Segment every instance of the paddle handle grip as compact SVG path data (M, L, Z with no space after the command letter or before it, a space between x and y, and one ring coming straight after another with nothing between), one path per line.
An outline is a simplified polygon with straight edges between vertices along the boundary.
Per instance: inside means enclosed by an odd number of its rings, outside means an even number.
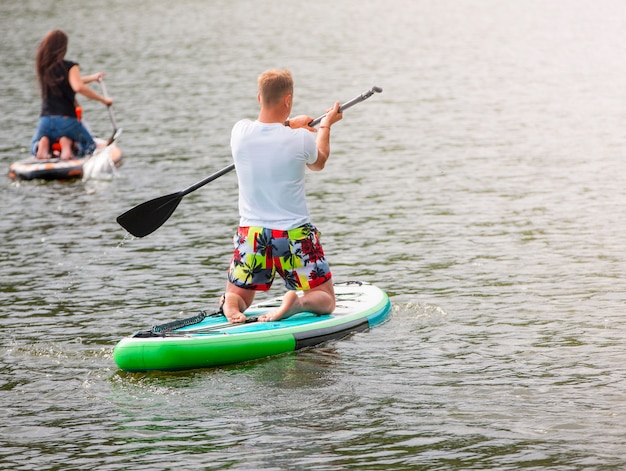
M362 94L343 104L339 108L339 113L369 98L375 93L380 93L383 91L381 87L375 86L368 91ZM325 113L308 123L308 126L313 127L320 123L322 119L327 115Z

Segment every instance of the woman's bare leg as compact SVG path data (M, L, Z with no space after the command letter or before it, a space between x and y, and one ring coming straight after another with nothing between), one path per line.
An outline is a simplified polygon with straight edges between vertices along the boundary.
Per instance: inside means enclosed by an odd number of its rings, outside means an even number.
M73 154L72 149L73 141L70 139L66 137L61 137L59 141L59 142L61 146L61 159L64 160L68 160L73 158Z
M38 142L36 159L46 159L50 158L50 140L48 137L44 136Z

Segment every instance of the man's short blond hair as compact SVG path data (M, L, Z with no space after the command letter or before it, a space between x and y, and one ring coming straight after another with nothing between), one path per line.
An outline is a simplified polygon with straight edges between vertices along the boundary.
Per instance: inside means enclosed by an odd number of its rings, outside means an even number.
M276 69L272 69L261 73L258 78L258 92L261 97L262 104L267 105L277 105L283 97L288 94L293 94L293 90L294 84L292 75L290 71L285 69L280 70Z

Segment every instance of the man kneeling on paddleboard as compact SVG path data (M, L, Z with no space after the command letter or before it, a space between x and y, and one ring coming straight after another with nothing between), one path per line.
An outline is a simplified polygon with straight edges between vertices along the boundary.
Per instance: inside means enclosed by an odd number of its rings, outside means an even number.
M274 321L305 311L321 314L332 313L335 308L335 297L330 268L324 254L316 227L311 223L305 197L305 170L322 171L330 154L330 126L343 118L337 101L320 121L319 131L312 127L313 118L303 115L288 120L292 108L294 87L291 73L287 70L269 70L258 76L258 98L260 110L257 120L244 119L236 123L231 132L231 148L238 179L240 227L234 237L234 252L230 265L223 307L224 316L232 323L246 322L243 312L253 303L256 291L269 290L277 272L283 279L288 290L279 309L259 317L258 321ZM303 296L298 296L296 291L303 291Z

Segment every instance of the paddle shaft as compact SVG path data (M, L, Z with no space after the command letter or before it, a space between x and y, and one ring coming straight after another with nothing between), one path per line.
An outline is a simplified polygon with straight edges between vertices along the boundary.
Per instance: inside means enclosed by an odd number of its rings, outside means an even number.
M370 97L375 93L382 93L382 88L375 86L370 90L362 94L343 104L339 108L339 113L365 100ZM313 127L320 123L322 119L326 116L326 113L308 123L309 126Z
M235 169L235 164L233 163L217 172L192 185L178 193L182 197L198 189L214 180ZM374 87L370 90L362 94L343 104L339 107L339 111L341 112L365 100L374 94L382 92L381 87ZM309 122L308 126L313 127L320 123L322 119L326 116L326 112L320 116Z
M111 105L107 105L107 108L111 123L113 128L113 132L112 136L107 143L107 145L111 143L114 139L114 137L118 129L116 123L113 113ZM103 78L99 78L98 81L101 87L103 95L107 99L109 96Z

